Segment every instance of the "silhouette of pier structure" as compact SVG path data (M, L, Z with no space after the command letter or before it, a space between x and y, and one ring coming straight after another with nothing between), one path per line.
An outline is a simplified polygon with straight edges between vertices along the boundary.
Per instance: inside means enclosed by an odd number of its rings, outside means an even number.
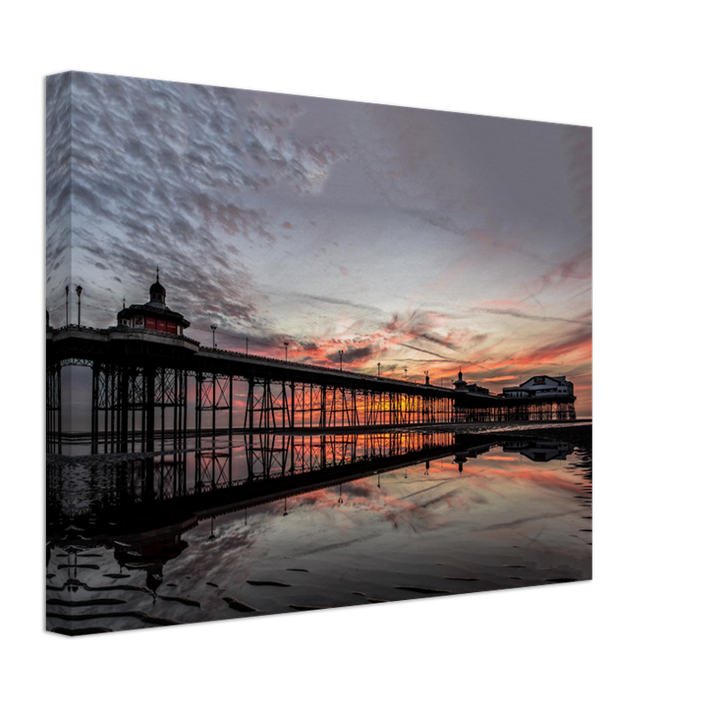
M167 449L185 449L188 438L242 433L343 431L478 422L521 420L575 420L574 395L570 392L530 397L491 394L487 389L467 385L461 375L455 389L432 385L427 375L424 383L366 374L204 346L184 334L191 323L165 305L165 291L158 279L150 288L150 302L121 309L117 326L101 329L68 324L61 328L46 327L46 396L47 451L58 453L79 433L62 431L69 406L82 404L90 409L89 432L91 453L157 452ZM63 369L70 366L91 369L89 392L73 384L72 397L63 391ZM89 406L79 399L89 394Z

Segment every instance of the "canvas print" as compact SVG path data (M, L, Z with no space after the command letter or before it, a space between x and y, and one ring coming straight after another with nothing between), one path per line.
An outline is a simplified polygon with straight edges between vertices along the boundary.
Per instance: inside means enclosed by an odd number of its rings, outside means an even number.
M46 79L46 525L46 627L69 636L342 607L365 612L379 602L539 586L535 591L573 591L549 586L592 578L592 409L591 128L68 71Z

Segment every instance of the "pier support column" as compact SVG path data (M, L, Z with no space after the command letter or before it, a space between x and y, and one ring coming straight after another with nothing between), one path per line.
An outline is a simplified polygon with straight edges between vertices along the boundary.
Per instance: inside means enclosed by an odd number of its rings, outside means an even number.
M50 453L54 452L62 454L62 416L61 375L62 368L60 362L47 365L46 370L46 452Z
M145 433L144 447L143 452L154 452L155 420L155 384L156 370L154 366L148 366L144 368L144 377L145 399L144 403Z

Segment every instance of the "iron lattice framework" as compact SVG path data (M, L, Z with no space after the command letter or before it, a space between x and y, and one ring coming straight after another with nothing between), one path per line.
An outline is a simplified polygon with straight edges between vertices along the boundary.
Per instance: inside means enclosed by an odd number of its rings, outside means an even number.
M143 367L126 366L113 362L99 361L92 365L92 404L91 453L120 453L184 448L187 428L187 372L176 368L147 366Z
M436 423L451 423L457 420L457 411L451 398L353 388L348 386L290 382L265 379L258 381L252 377L248 382L247 402L244 418L244 430L341 429L346 428L424 425Z

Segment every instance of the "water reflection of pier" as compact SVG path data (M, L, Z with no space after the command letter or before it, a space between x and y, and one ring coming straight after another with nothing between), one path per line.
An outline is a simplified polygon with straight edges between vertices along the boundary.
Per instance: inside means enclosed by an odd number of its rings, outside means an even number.
M284 436L269 434L245 436L240 446L228 447L229 438L206 440L206 446L169 454L68 457L49 457L47 468L47 562L54 547L66 552L70 584L78 581L77 572L87 566L77 562L84 548L109 547L121 570L144 570L147 590L155 592L163 582L163 566L188 546L181 536L203 519L215 517L303 493L321 489L389 471L453 454L457 447L452 432L387 433L328 436Z
M339 435L287 435L263 434L205 439L196 448L156 455L138 454L74 457L51 457L48 462L48 521L51 526L78 522L78 515L95 518L98 530L102 520L116 533L122 526L129 530L136 525L162 524L174 518L203 517L231 506L255 505L277 497L350 480L454 453L457 447L452 432L436 431L425 433L386 432Z
M506 439L481 435L458 435L445 431L428 432L387 432L339 435L280 435L268 434L245 436L241 444L229 447L230 438L214 439L205 446L166 454L69 457L51 457L48 461L48 534L56 537L67 524L90 528L95 536L131 534L156 527L181 525L277 499L449 456L462 473L464 463L500 445L507 451L520 453L535 461L565 458L572 448L568 443L545 439Z

